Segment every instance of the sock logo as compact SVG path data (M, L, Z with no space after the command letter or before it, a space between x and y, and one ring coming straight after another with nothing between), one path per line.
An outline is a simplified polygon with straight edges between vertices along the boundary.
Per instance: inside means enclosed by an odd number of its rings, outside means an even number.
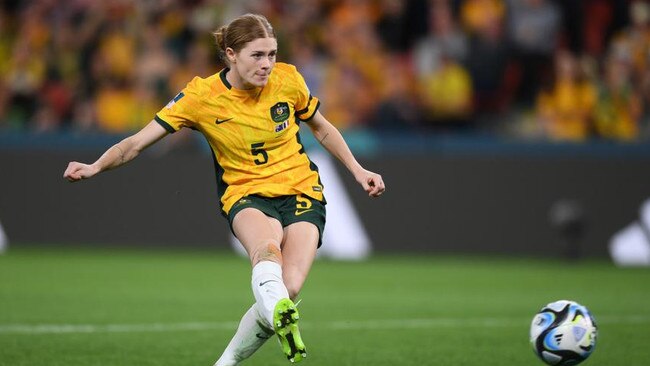
M277 282L276 280L270 279L272 280L263 281L265 282L260 282L259 286L261 287L262 286L266 284L266 283L273 282Z
M262 339L265 340L270 338L270 335L269 335L265 333L258 332L257 334L256 332L256 336L258 339Z

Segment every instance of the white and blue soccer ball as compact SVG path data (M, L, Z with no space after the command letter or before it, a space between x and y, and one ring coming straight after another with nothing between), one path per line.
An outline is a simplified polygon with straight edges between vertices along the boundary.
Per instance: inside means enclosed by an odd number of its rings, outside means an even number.
M546 305L535 315L531 323L530 334L530 342L537 356L547 364L557 366L577 365L589 357L595 349L597 334L597 326L588 309L574 301L560 300Z

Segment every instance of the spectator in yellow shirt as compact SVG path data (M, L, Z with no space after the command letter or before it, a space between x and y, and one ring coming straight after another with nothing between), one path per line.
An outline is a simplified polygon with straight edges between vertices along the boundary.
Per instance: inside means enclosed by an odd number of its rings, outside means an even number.
M582 141L586 139L590 132L590 123L596 99L596 90L593 84L585 78L574 55L570 51L562 50L555 54L555 80L550 83L549 87L539 93L537 99L537 117L546 136L553 140Z

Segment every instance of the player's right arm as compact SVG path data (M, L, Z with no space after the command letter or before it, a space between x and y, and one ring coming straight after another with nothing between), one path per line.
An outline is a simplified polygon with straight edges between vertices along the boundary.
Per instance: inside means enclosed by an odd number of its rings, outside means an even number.
M135 134L126 138L110 148L96 161L92 164L87 164L76 162L70 162L64 173L63 177L71 182L75 182L84 179L90 178L103 171L116 168L132 160L139 155L139 153L168 134L166 130L154 120L153 120L141 130Z

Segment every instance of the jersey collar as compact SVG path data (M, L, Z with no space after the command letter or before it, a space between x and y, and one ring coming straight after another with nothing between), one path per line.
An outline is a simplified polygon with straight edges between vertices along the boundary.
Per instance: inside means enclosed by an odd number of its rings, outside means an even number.
M219 74L220 78L222 82L226 87L228 89L232 89L232 85L229 82L226 77L227 72L230 70L227 66L226 68L222 69L222 70Z
M219 71L219 77L224 86L233 94L238 96L245 97L258 97L264 88L258 87L251 89L240 89L233 87L227 79L226 74L231 70L227 67Z

